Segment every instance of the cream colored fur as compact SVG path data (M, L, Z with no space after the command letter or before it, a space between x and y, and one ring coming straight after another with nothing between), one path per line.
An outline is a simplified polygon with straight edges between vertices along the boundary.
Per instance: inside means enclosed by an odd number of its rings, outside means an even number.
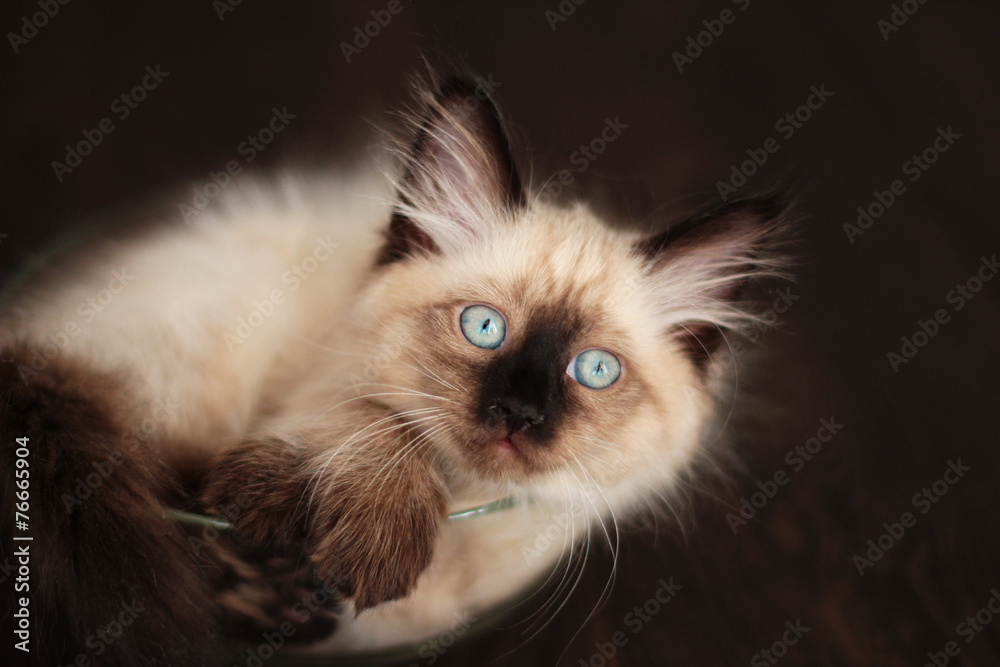
M183 446L210 456L257 434L290 435L303 448L302 433L337 428L338 404L366 394L414 420L449 490L451 511L512 494L523 502L510 511L441 527L433 561L411 596L347 619L327 646L355 650L414 642L448 628L458 613L479 617L496 604L522 592L585 541L614 542L614 522L639 510L653 495L669 492L678 476L698 455L700 437L713 405L706 382L664 332L692 317L731 324L741 313L708 297L716 279L710 263L735 261L724 249L686 258L674 271L661 272L630 250L637 237L609 229L581 204L564 209L535 203L523 214L482 221L474 230L452 226L441 257L393 264L374 276L371 268L390 214L391 186L380 173L288 176L269 183L248 180L230 187L224 202L191 223L171 219L133 241L106 244L73 270L52 266L6 310L0 342L25 341L45 358L45 350L118 374L130 383L130 425L137 430L157 405L171 406L148 437L153 448ZM513 341L528 314L556 299L568 299L595 318L579 346L610 348L623 361L624 373L617 386L600 393L572 386L586 408L585 417L565 427L544 470L487 475L464 455L457 429L431 427L460 421L472 388L450 363L484 353L462 339L451 318L455 303L489 302L506 315ZM132 277L92 319L84 305L108 286L113 268ZM345 455L364 446L364 435L348 440ZM72 321L79 331L59 342ZM474 215L487 215L478 203Z

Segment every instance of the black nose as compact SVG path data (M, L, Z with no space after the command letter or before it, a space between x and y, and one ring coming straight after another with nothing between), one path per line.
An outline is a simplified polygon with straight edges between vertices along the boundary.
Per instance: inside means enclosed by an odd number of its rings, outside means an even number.
M514 431L524 431L543 422L544 416L535 405L513 398L504 398L495 400L488 408L488 415L500 424L506 426Z

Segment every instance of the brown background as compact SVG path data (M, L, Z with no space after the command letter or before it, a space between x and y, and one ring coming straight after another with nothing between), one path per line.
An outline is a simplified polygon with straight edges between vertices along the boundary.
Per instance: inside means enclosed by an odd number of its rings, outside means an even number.
M553 32L545 15L559 1L487 3L403 1L403 11L349 64L338 46L388 3L243 2L220 21L210 0L180 3L70 2L15 55L6 40L0 48L0 203L0 271L8 272L70 224L167 192L170 206L191 195L185 188L239 156L236 147L283 106L297 117L252 167L319 162L362 148L387 107L405 98L405 77L419 68L422 49L456 53L500 84L496 94L534 156L536 182L565 167L576 148L597 136L609 116L629 126L574 184L571 195L591 191L608 209L637 224L662 225L675 213L718 198L714 184L775 132L774 121L804 102L811 86L823 84L835 95L749 180L746 191L778 181L790 184L803 212L799 299L766 343L775 353L751 392L773 408L749 410L766 428L737 428L744 469L732 473L732 483L689 493L684 533L661 520L659 534L637 530L623 537L617 580L607 603L588 619L611 570L607 549L597 549L574 596L548 627L530 641L516 618L486 638L449 650L437 664L480 665L523 643L516 653L488 664L552 664L583 665L619 629L630 639L610 664L746 664L797 619L810 629L780 664L923 664L927 654L957 639L963 664L1000 663L1000 618L966 645L955 626L984 605L1000 582L997 494L999 281L990 282L958 313L945 298L951 288L975 274L981 258L1000 251L996 195L1000 174L997 29L1000 9L995 2L928 2L885 42L876 23L891 14L890 2L751 3L744 12L735 3L583 3ZM901 165L949 125L962 137L852 246L841 227L901 174ZM789 470L784 454L815 434L824 416L845 426L735 537L725 521L726 512L777 470ZM59 183L50 165L109 113L110 102L140 82L146 66L159 64L170 76L77 167ZM860 578L851 559L907 510L917 513L917 524ZM728 6L737 19L681 74L670 55ZM896 374L885 358L941 307L952 319ZM972 470L924 515L914 510L911 499L958 458ZM638 634L625 625L626 613L653 595L662 576L684 587ZM15 30L36 4L16 1L0 12L0 29Z

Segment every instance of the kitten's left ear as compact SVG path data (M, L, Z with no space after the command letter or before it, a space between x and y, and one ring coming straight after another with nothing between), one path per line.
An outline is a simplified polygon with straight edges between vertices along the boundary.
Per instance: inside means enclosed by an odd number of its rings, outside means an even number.
M524 192L501 116L481 80L462 75L451 75L438 81L432 92L424 93L416 137L410 148L403 176L397 186L397 201L380 262L385 264L416 254L430 254L458 249L475 237L482 228L524 206Z
M785 257L778 251L786 235L788 206L780 195L767 195L735 201L705 212L637 244L636 251L648 260L647 269L648 286L665 334L675 338L690 354L697 366L704 367L723 340L725 329L738 329L755 317L741 302L747 283L754 279L772 276L784 277Z

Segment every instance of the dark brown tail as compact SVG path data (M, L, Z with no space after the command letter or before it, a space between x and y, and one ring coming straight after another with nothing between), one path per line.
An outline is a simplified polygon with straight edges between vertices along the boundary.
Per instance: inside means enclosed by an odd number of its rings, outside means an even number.
M18 624L27 625L28 653L13 649L18 664L49 665L90 664L113 665L215 665L221 659L215 607L184 532L164 517L156 496L158 465L146 452L127 445L113 409L117 389L114 382L55 359L39 373L32 370L25 349L0 350L0 585L0 615L4 620L4 653L8 650ZM27 562L27 575L17 569Z

